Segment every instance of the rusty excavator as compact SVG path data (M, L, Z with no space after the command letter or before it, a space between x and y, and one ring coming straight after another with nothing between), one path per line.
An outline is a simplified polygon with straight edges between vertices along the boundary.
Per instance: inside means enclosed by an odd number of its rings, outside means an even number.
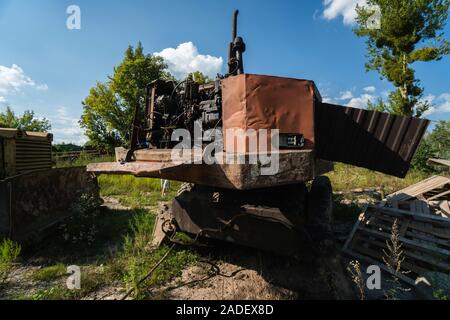
M408 172L412 158L429 124L427 120L358 109L325 103L313 81L244 73L244 58L246 45L242 37L237 36L237 24L238 10L233 17L232 40L229 46L228 73L207 84L197 84L192 77L178 83L159 79L148 85L145 111L136 108L129 148L116 149L116 162L91 164L87 171L99 174L122 174L179 181L184 183L169 208L159 216L155 229L155 242L160 243L163 237L175 229L197 237L217 239L290 256L301 256L304 249L328 240L333 242L332 214L332 187L329 179L323 175L333 170L333 162L342 162L403 178ZM181 139L180 130L184 134L189 133L195 139ZM252 137L256 139L258 147L256 153L252 146ZM209 158L216 160L209 163L203 158L209 149ZM200 150L200 161L191 150ZM206 134L195 134L200 126ZM182 154L176 162L173 157ZM181 143L185 149L178 148Z

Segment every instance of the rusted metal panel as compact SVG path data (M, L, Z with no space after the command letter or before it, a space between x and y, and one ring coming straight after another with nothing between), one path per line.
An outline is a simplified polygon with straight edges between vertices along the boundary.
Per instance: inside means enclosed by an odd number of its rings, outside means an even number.
M41 234L51 226L74 213L69 210L73 203L83 194L91 194L98 198L98 185L95 176L87 173L85 167L77 168L66 168L36 171L19 175L0 181L0 236L7 237L20 242L25 242Z
M87 171L99 174L128 174L140 177L148 177L195 183L197 184L218 187L228 189L248 190L306 182L312 180L317 176L333 170L333 164L327 161L316 159L312 150L278 150L278 170L272 175L261 175L261 164L251 164L249 160L249 154L235 155L241 157L243 164L238 164L236 160L233 164L227 164L225 160L231 155L218 153L216 157L223 157L224 163L211 165L190 163L182 164L173 164L170 159L172 150L160 150L147 149L134 152L134 157L138 161L127 163L121 162L88 164ZM124 157L128 151L119 147L116 151L116 156L118 161Z
M304 136L307 148L312 149L314 142L314 104L316 100L321 98L313 81L270 76L246 74L226 78L222 83L223 115L223 127L224 131L228 129L258 130L263 129L279 129L281 134L300 134ZM230 152L247 152L248 148L244 150L226 150ZM269 133L268 145L271 145Z
M306 218L306 205L307 190L303 184L252 191L234 191L196 186L193 192L186 192L175 198L172 203L170 215L175 219L180 230L195 236L199 234L203 237L217 239L264 250L287 256L299 255L302 250L308 243L309 237L305 230ZM218 193L218 199L217 203L212 203L211 199L214 192Z
M316 156L322 159L341 162L381 172L402 178L406 176L410 163L429 124L429 120L394 115L372 111L358 109L323 103L317 103L315 109Z
M0 235L9 236L10 232L10 187L11 185L5 182L0 181Z

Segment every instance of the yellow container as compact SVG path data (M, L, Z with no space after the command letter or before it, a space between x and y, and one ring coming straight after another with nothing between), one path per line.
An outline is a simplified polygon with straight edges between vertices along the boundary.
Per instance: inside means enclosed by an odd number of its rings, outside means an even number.
M0 128L0 179L2 179L24 173L39 170L52 168L52 147L53 135L49 133L29 132L13 129Z

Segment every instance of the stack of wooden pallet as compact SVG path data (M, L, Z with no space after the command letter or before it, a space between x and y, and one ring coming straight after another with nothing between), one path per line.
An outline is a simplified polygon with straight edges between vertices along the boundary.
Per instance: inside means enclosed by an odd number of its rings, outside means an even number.
M386 242L390 240L394 221L397 221L399 237L402 246L404 261L401 266L406 273L396 275L400 278L413 286L418 276L424 276L429 272L439 272L448 273L450 269L450 178L435 176L417 184L390 195L377 206L369 206L359 218L344 246L344 252L362 261L378 265L387 272L393 272L384 264L383 259L386 255L387 249Z

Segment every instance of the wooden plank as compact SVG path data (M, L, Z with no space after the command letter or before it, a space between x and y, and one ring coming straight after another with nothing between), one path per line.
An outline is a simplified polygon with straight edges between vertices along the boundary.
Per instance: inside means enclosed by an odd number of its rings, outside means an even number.
M440 208L446 215L450 215L450 208L449 201L444 201L440 203Z
M430 265L430 270L434 270L435 267L439 268L443 271L447 272L448 268L450 268L450 264L439 260L437 260L433 257L429 255L425 256L411 250L406 250L403 247L403 253L404 255ZM360 239L365 242L369 242L378 248L380 253L387 249L386 242L382 242L374 240L369 240L365 238ZM359 247L357 243L352 250L358 250ZM381 260L381 255L380 258Z
M424 234L419 234L412 232L405 232L405 234L401 237L405 237L407 235L418 239L427 241L433 243L438 243L445 246L449 246L450 242L433 238ZM382 232L380 231L378 230L380 229L384 229L386 236L381 238L386 240L391 237L392 229L393 228L389 225L384 225L377 222L372 222L371 225L377 228L379 229L372 231ZM373 230L368 228L367 228L363 230ZM415 240L414 238L413 241Z
M418 208L417 203L417 201L411 201L410 204L410 211L420 213L422 213L420 209L420 205Z
M422 200L416 200L410 202L411 206L411 211L424 214L426 215L431 214L430 210L426 201Z
M421 201L420 203L422 208L421 209L424 214L426 214L430 215L431 213L430 209L426 201Z
M377 260L382 264L385 265L384 261L383 260L384 255L383 251L379 252L375 250L373 250L369 248L358 247L354 249L361 251L360 252L367 255L369 255L368 256ZM411 264L411 260L406 261L408 257L405 257L405 260L403 261L401 265L402 269L409 271L411 271L419 275L424 275L427 271L427 270L421 267L417 266L412 263Z
M410 202L411 204L411 211L427 215L429 215L430 212L429 209L424 206L425 203L423 195L419 195L417 198L421 200L415 200ZM426 224L423 222L416 222L416 223L424 228L426 227ZM419 238L417 242L421 242Z
M441 217L436 215L436 208L439 203L432 204L423 200L408 201L411 211L394 208L368 206L363 215L361 215L344 247L343 252L366 262L380 265L381 262L376 262L377 259L382 261L383 252L386 248L386 241L390 240L393 221L397 219L399 226L399 239L402 243L405 260L402 265L406 269L422 276L425 272L436 270L445 271L450 267L450 219ZM416 194L417 199L423 195L423 185L413 190ZM413 284L415 280L402 274L402 281ZM443 179L428 179L432 183L438 182L443 183ZM379 267L390 273L389 268L383 264ZM401 207L400 201L394 201L393 206ZM443 256L442 261L435 256ZM437 198L442 194L447 192L440 192ZM445 201L444 205L449 204Z
M343 247L343 250L346 250L349 246L351 242L355 235L355 234L362 222L365 218L365 209L364 212L359 215L358 219L353 228L348 238Z
M408 229L410 224L412 220L410 218L408 219L404 219L406 220L402 221L402 225L399 232L399 235L403 237L406 235L407 229Z
M415 222L411 222L410 227L410 229L414 229L419 231L424 232L437 237L449 240L450 238L450 234L444 233L445 229L441 228L440 229L442 230L437 230L431 226L426 226L420 225Z
M413 252L407 251L409 252L405 252L405 255L409 255L408 256L420 261L433 265L433 266L441 269L441 271L443 271L447 272L450 267L450 264L440 261L437 260L431 257L425 257ZM432 270L435 268L429 268Z
M440 254L447 255L445 256L450 256L450 251L445 249L438 248L422 243L402 237L399 237L399 240L405 245L414 247L419 249L426 250ZM390 235L381 232L360 227L359 230L363 231L362 232L381 237L385 239L390 239Z
M450 227L450 221L449 219L436 216L432 215L427 215L415 212L385 207L382 208L370 206L368 209L371 210L377 210L382 212L385 214L394 216L398 217L402 217L407 216L411 217L415 220L432 223L436 223L444 225L442 226Z
M450 243L449 241L433 238L430 237L423 234L420 234L412 232L407 232L406 235L412 237L422 240L424 240L433 243L439 244L441 245L450 247Z
M406 200L410 198L412 198L416 196L416 194L421 194L416 192L425 186L436 181L437 177L438 176L433 176L416 184L407 187L401 190L387 196L389 198L393 198L397 196L403 195L403 198L400 200Z
M434 176L423 181L387 196L387 202L390 203L396 201L403 201L417 197L419 195L423 194L432 190L443 186L450 183L450 179L445 177L439 176Z
M427 199L427 201L431 201L436 200L440 198L450 194L450 190L447 190L441 193L431 197Z
M450 167L450 162L449 160L439 159L429 159L427 162L428 165L433 166L445 166Z
M414 238L414 237L418 239L427 241L433 243L439 244L441 245L450 247L450 241L443 239L438 239L429 234L425 231L425 232L421 231L421 233L414 232L408 231L408 229L410 225L410 221L406 224L404 220L399 224L402 225L402 226L399 232L400 237L404 237L407 235ZM384 228L386 229L386 233L390 235L392 231L392 229L391 225L386 225L380 224L376 222L372 222L371 226L375 226L380 228Z
M427 225L424 227L422 223L414 222L416 221L411 220L409 224L409 228L421 231L427 233L431 235L445 239L450 239L450 234L445 233L435 229L431 225ZM395 220L396 218L394 217L382 215L378 215L377 218L383 220L384 220L392 224ZM439 228L443 231L447 229L441 228Z

